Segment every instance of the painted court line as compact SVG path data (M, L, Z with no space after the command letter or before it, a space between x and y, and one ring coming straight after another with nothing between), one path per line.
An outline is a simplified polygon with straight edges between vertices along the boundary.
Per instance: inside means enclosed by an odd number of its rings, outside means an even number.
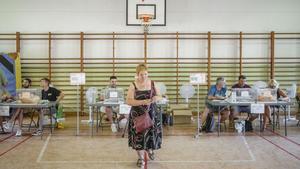
M10 135L0 140L0 143L10 138L10 137L14 136L14 133L11 133Z
M31 135L29 136L21 141L22 142L18 142L15 146L14 144L12 147L5 151L1 153L0 152L0 157L14 149L23 143L31 138L32 136Z
M269 129L267 129L268 131L278 136L283 138L288 141L297 145L300 146L300 144L295 141L292 140L287 137L280 134Z
M294 154L283 148L277 144L276 144L269 140L264 137L263 136L256 133L254 134L256 134L261 137L261 138L265 140L276 147L283 151L292 156L298 160L300 160L300 157L299 157Z
M114 164L131 163L136 163L136 161L40 161L37 163L52 164ZM151 163L241 163L254 162L254 160L207 160L189 161L173 161L169 160L171 161L151 161Z
M52 164L86 164L90 163L91 164L112 164L131 163L136 163L136 161L98 161L100 160L94 161L50 161L42 161L42 158L46 150L50 140L51 136L52 135L48 135L47 139L44 144L38 157L36 161L37 163ZM242 139L246 147L251 158L252 159L246 160L184 160L180 161L178 160L174 161L170 160L159 160L151 161L151 163L243 163L252 162L256 161L254 156L244 136L242 136Z
M132 163L136 163L136 161L40 161L37 163L54 164L68 164L72 163L77 164L83 164L87 163L96 164L111 164ZM151 161L151 163L239 163L254 162L254 160L207 160L189 161L173 161L169 160L171 161Z
M252 152L244 136L242 136L242 138L247 149L249 154L251 157L252 161L256 161L255 158L255 157Z
M43 156L48 145L49 141L51 137L51 134L49 134L45 142L44 146L43 146L39 155L36 161L37 163L41 162L41 160Z

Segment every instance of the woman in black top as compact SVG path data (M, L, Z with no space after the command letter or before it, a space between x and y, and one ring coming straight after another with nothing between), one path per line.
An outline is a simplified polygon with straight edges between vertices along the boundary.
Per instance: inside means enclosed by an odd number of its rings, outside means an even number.
M280 98L282 98L282 100L289 100L289 98L279 87L279 83L274 79L270 79L268 83L268 88L275 89L277 90L277 101ZM267 118L269 122L270 120L271 122L271 106L265 106L265 111L263 119L264 119L263 124L264 128L262 129L266 129L267 122L266 124Z
M130 86L128 90L127 98L126 100L127 104L132 106L130 113L129 119L128 130L128 142L129 146L136 150L139 158L138 157L137 166L143 168L145 163L144 160L144 154L148 155L152 161L154 159L154 155L153 150L161 149L162 137L162 132L160 116L156 103L157 101L161 99L159 90L155 87L155 83L148 78L148 73L146 65L141 64L136 67L137 78ZM144 114L145 113L149 113L149 115L154 122L153 126L141 132L137 132L133 122L135 118ZM149 106L149 112L147 110Z

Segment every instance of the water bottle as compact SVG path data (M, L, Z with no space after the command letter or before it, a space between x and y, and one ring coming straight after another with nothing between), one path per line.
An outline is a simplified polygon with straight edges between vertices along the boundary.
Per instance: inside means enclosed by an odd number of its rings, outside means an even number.
M231 98L231 102L236 102L236 92L232 92Z

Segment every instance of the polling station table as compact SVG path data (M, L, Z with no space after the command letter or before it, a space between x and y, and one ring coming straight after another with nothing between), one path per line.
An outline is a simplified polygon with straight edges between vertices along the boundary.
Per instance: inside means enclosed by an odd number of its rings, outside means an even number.
M287 101L282 101L266 102L232 102L228 100L208 100L208 104L209 104L212 106L218 107L218 137L220 134L220 122L219 124L220 119L221 107L227 106L251 106L251 104L263 104L267 106L272 106L273 108L273 114L274 112L274 107L277 106L283 108L285 121L285 136L287 136L287 126L286 122L287 116L287 109L286 107L292 104L291 102ZM275 129L274 124L273 122L273 130ZM273 121L275 117L275 113L273 116ZM261 121L260 123L260 129L261 127Z
M98 133L99 123L99 116L100 110L99 112L100 107L105 106L105 107L108 106L112 107L116 106L117 107L121 105L122 104L124 104L124 102L108 102L100 101L102 102L91 103L93 104L89 104L87 105L92 107L91 122L91 134L93 137L94 131L93 127L94 125L94 112L98 113L97 114L96 126L96 130ZM163 102L158 102L157 105L160 111L160 116L162 121L162 112L163 106L164 108L167 104L167 101ZM126 125L127 127L127 124Z
M37 112L41 112L42 109L48 109L51 113L51 109L55 109L56 103L57 102L48 102L30 103L22 103L15 101L14 102L6 103L7 102L0 103L1 111L8 111L8 114L10 108L16 109L20 108L21 109L30 108L39 110L41 110ZM53 130L53 127L52 116L50 119L50 124L51 134ZM42 128L43 130L43 125ZM40 120L42 120L41 118Z
M94 113L95 111L97 115L96 124L97 125L96 128L97 132L98 132L99 124L99 116L100 110L99 112L100 107L104 106L106 107L111 106L109 107L120 106L120 104L124 104L124 102L108 102L100 101L102 102L98 102L87 105L92 107L91 118L91 134L93 137L94 131L93 127L94 125Z

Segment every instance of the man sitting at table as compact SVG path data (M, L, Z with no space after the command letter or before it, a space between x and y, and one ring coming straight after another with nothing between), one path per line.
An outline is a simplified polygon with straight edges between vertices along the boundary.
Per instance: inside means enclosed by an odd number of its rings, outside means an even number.
M113 119L113 114L114 112L118 112L118 106L103 106L102 108L101 106L101 111L106 113L107 118L105 119L111 124L111 128L113 132L117 131L116 123L115 125ZM117 77L115 76L110 76L110 78L109 85L102 89L100 95L100 101L104 101L106 93L110 88L112 88L116 89L117 87ZM119 117L119 121L120 120L124 118L128 118L127 115L122 115Z
M212 85L209 90L207 98L207 100L222 100L226 99L226 93L227 89L225 83L225 79L222 77L218 77L216 80L216 85ZM201 121L204 123L206 120L208 113L213 113L218 112L218 107L210 105L206 100L206 106L204 111L202 114ZM221 112L220 111L221 116L220 123L223 123L228 117L229 113L229 109L225 106L220 108Z
M237 117L239 113L244 112L244 113L248 113L248 118L246 119L246 123L250 122L249 123L249 130L252 130L252 121L253 121L259 116L256 114L251 114L251 111L250 106L232 106L231 108L231 112L229 117L230 125L228 126L233 127L234 121L235 119L239 119ZM251 88L246 82L246 76L242 75L241 74L238 78L238 83L234 84L232 87L232 89L237 88Z
M56 102L56 108L50 111L54 111L50 113L53 114L56 112L58 105L58 104L64 97L64 93L61 91L53 87L48 86L52 83L51 82L50 79L46 78L42 78L41 81L41 87L43 88L41 94L42 92L42 100L47 100L52 102ZM39 113L39 126L37 131L32 134L32 135L37 136L42 134L42 129L44 117L45 109L41 109L43 110ZM51 116L50 118L52 118Z
M4 127L6 128L4 129L11 130L12 124L18 117L19 119L18 118L19 125L17 129L16 135L14 136L20 137L18 136L22 136L22 128L23 118L23 114L29 112L34 111L34 110L29 108L25 109L17 108L12 117L6 124ZM26 78L24 79L23 79L22 83L22 87L23 89L27 89L31 87L31 79L27 78ZM27 99L31 99L33 98L29 98Z

